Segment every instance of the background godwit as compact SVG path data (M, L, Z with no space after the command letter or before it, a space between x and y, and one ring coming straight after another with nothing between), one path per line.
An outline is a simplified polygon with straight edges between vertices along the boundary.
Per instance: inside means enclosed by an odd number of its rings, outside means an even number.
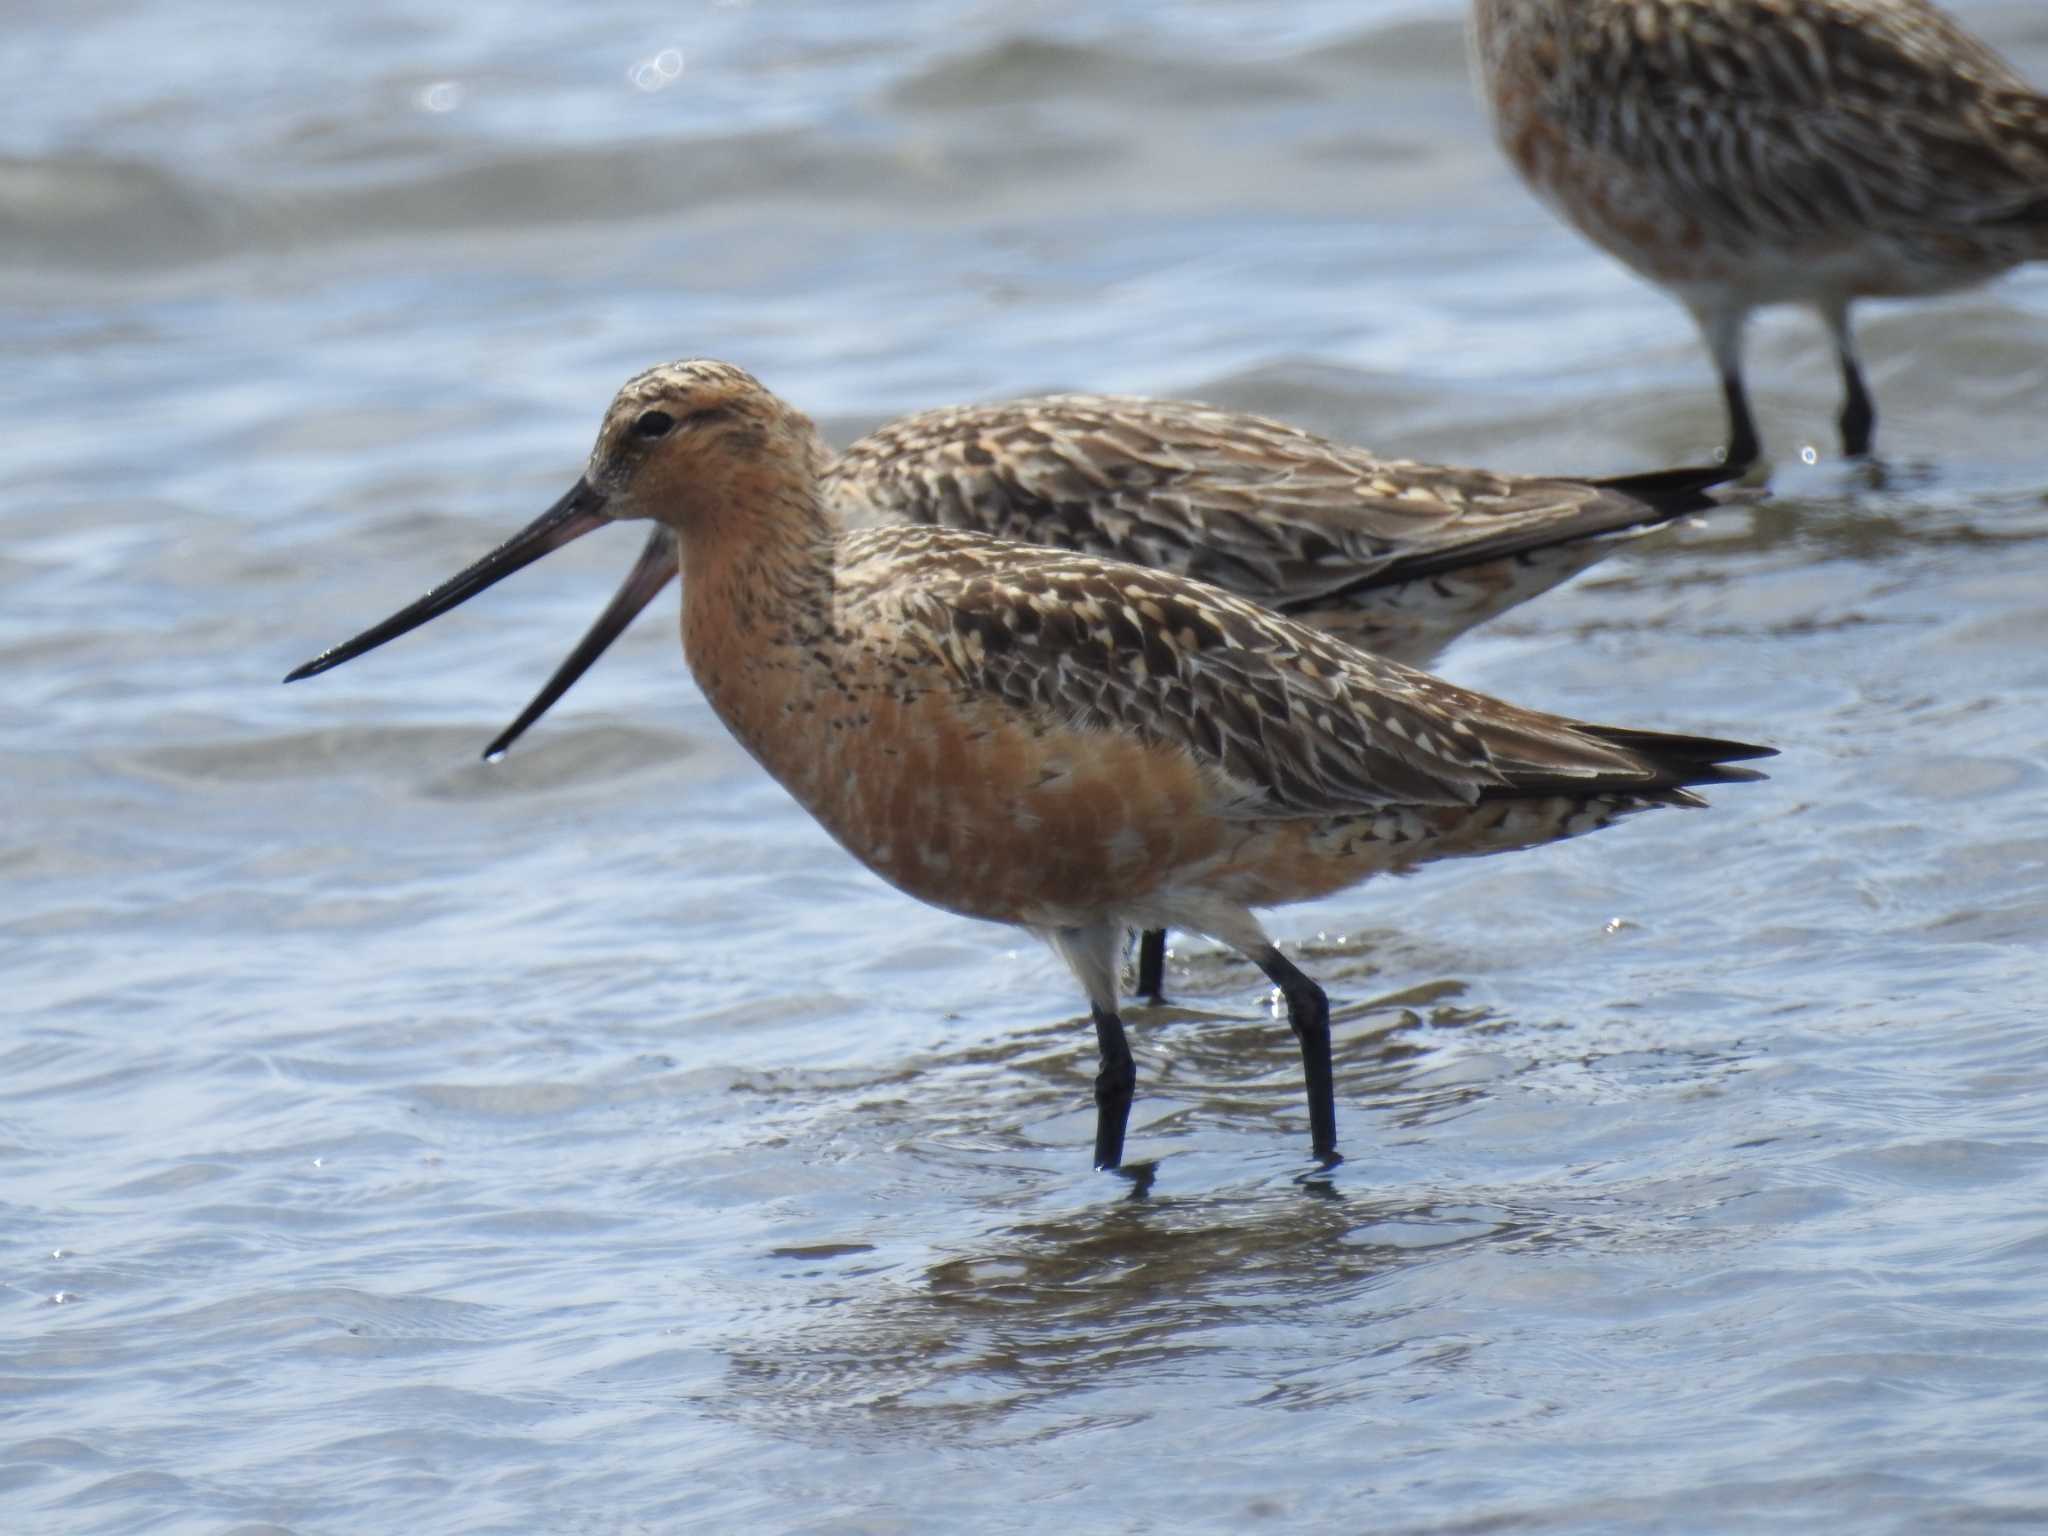
M1758 778L1725 762L1772 753L1743 743L1586 724L1509 705L1382 659L1214 587L1166 572L954 530L898 526L844 533L819 492L824 457L810 423L733 365L699 359L651 369L626 383L608 410L582 480L528 528L408 608L290 673L287 682L317 674L409 631L610 519L655 519L674 534L687 569L682 629L688 663L719 716L754 757L851 853L898 888L944 909L1026 927L1052 943L1084 988L1098 1035L1096 1166L1120 1165L1136 1072L1118 1013L1121 944L1127 928L1189 927L1238 949L1281 990L1302 1052L1314 1155L1337 1158L1327 996L1270 941L1251 908L1307 899L1436 860L1527 848L1597 829L1641 808L1702 804L1685 786Z
M1255 415L1174 400L1065 395L920 413L866 435L830 462L820 481L825 502L846 526L941 525L1117 559L1200 578L1392 659L1423 668L1463 631L1565 580L1614 549L1617 538L1717 504L1708 489L1734 474L1730 469L1684 469L1598 480L1516 475L1390 459ZM677 571L676 547L665 525L657 523L642 554L607 609L517 719L485 749L500 755L563 694ZM1141 942L1136 989L1157 1001L1163 990L1165 934L1152 929Z
M1927 296L1973 285L2048 253L2048 102L1999 57L1927 0L1475 0L1476 49L1500 143L1529 186L1588 238L1676 297L1691 311L1718 369L1728 412L1727 462L1744 467L1761 449L1743 378L1743 328L1755 307L1790 303L1815 309L1833 335L1845 391L1839 426L1845 453L1868 454L1877 414L1854 349L1849 307L1859 298Z

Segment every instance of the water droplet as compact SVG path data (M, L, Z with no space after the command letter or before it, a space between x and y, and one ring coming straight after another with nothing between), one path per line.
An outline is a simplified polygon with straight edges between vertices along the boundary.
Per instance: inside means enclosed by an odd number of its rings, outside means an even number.
M1800 451L1800 458L1803 463L1810 466L1818 463L1819 455L1818 451L1814 446L1809 444L1802 447Z
M650 93L662 90L675 82L683 74L684 56L680 49L667 48L637 62L626 71L629 82L641 91Z
M461 104L466 94L465 88L458 82L450 80L433 82L418 93L417 102L421 109L431 113L441 114L453 111Z

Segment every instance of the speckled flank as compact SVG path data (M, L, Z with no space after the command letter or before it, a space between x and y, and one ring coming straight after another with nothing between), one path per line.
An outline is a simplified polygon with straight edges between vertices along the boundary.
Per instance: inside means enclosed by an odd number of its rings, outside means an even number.
M688 361L637 376L609 410L582 483L524 533L398 615L292 675L311 675L419 624L603 519L654 519L676 541L685 570L682 634L689 664L710 703L739 741L852 854L899 889L951 911L1028 927L1052 939L1088 992L1103 1046L1097 1162L1120 1158L1132 1078L1110 957L1127 927L1178 927L1205 933L1248 954L1282 988L1303 1047L1316 1152L1335 1156L1326 1000L1269 942L1251 908L1316 897L1382 872L1555 841L1651 806L1699 804L1684 786L1755 777L1719 763L1766 752L1741 744L1585 725L1465 691L1185 575L958 530L917 525L845 530L820 492L823 457L810 422L730 365Z
M2048 253L2048 103L1991 51L1926 0L1475 0L1475 42L1500 143L1528 184L1586 236L1689 306L1715 356L1730 400L1732 436L1742 436L1741 328L1753 307L1786 302L1814 307L1835 332L1845 377L1844 445L1865 450L1874 418L1850 342L1847 308L1858 298L1926 295L1968 286Z

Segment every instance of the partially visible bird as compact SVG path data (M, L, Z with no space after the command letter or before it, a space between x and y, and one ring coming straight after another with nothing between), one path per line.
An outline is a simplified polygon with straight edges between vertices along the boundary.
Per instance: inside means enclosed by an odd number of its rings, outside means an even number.
M1251 908L1323 896L1375 874L1405 872L1431 860L1521 849L1600 828L1639 809L1701 804L1685 786L1758 778L1729 761L1771 755L1763 746L1576 722L1463 690L1183 575L956 530L897 526L845 531L821 492L825 461L810 422L734 365L701 360L656 367L627 382L608 410L582 479L528 528L406 609L290 673L287 682L322 672L424 623L608 520L654 519L671 533L688 572L681 619L686 658L707 700L740 742L848 851L897 888L950 911L1030 928L1054 945L1086 991L1099 1043L1095 1164L1120 1165L1136 1072L1118 1013L1117 962L1127 929L1177 926L1207 934L1248 956L1283 993L1302 1054L1314 1155L1338 1159L1327 996L1271 943Z
M1393 659L1423 667L1464 630L1570 578L1640 531L1718 504L1710 489L1735 474L1727 468L1681 469L1596 480L1510 475L1386 458L1259 416L1175 400L1073 394L929 411L883 426L830 460L820 483L824 500L847 527L939 524L1122 560L1203 579ZM675 543L659 524L610 606L529 705L485 750L500 755L573 684L677 571ZM1137 990L1158 1000L1164 985L1164 935L1152 931L1140 943Z
M1532 190L1588 238L1690 309L1719 371L1728 417L1727 463L1745 468L1762 450L1743 380L1742 347L1747 318L1756 307L1790 303L1815 309L1833 335L1845 392L1838 425L1845 454L1870 453L1877 413L1854 348L1849 309L1857 299L1928 296L1975 285L2048 253L2048 99L1929 0L1474 0L1474 43L1498 139Z

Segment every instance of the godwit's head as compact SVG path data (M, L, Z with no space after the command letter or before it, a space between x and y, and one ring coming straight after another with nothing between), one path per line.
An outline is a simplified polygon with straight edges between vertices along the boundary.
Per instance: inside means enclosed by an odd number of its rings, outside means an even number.
M781 401L744 370L725 362L701 359L661 365L637 375L622 387L606 414L583 479L611 519L652 518L688 537L701 519L718 519L728 506L754 504L762 482L796 481L806 488L823 467L823 449L808 418Z
M393 616L287 674L286 682L318 674L418 627L565 544L608 522L651 518L659 525L631 576L577 653L584 658L546 700L550 703L661 588L677 568L677 537L688 547L700 536L738 530L725 520L747 517L756 538L774 531L763 519L782 516L789 528L807 534L824 526L814 487L826 454L809 419L785 404L743 369L715 360L689 360L651 368L625 383L606 414L584 474L548 511L482 559ZM537 712L492 745L499 751Z

